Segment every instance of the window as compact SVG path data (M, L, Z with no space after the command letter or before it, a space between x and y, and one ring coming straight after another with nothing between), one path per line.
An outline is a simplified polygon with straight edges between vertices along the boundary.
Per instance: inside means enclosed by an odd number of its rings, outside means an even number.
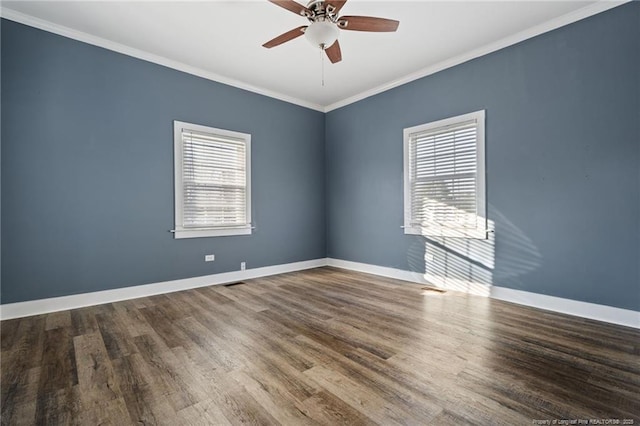
M250 147L251 135L182 122L174 120L175 201L175 238L186 238L251 234Z
M483 238L487 237L485 190L484 124L485 113L484 110L410 128L404 129L404 233L429 236Z

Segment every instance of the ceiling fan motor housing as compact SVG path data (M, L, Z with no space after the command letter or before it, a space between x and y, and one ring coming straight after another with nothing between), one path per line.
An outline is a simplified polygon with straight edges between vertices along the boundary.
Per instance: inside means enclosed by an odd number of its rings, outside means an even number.
M327 5L324 0L311 0L307 5L307 9L312 12L312 16L306 16L312 22L316 22L320 20L327 20L331 22L336 22L337 16L335 7L329 4Z

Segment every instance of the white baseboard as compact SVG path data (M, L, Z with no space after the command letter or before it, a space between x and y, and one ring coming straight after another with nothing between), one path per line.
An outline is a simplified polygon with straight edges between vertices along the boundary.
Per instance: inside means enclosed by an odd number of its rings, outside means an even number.
M327 260L327 265L339 268L377 275L395 279L403 280L423 284L430 284L424 277L422 273L408 271L387 267L343 260L339 259L329 258Z
M490 288L489 297L500 300L556 312L625 326L640 329L640 312L636 311L568 299L501 287L494 286ZM347 261L338 259L328 258L327 265L345 269L423 284L431 284L424 278L424 274L392 268L356 262Z
M490 297L496 299L575 316L636 328L640 330L640 312L636 311L569 299L501 287L492 287Z
M250 269L242 271L236 271L162 282L80 294L21 302L0 305L0 320L16 318L78 308L173 292L211 285L216 285L290 272L326 266L327 262L326 258Z
M95 292L0 305L0 319L3 320L60 311L179 291L205 286L221 284L325 266L330 266L422 284L432 284L424 278L424 274L387 267L330 258L312 260L216 274ZM491 287L489 297L496 299L542 309L640 329L640 312L585 302L534 293L501 287Z

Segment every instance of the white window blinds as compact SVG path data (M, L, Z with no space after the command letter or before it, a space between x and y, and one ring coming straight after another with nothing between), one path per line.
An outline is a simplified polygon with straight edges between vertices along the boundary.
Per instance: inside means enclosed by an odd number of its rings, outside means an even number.
M176 150L176 238L224 235L234 235L250 233L251 228L250 209L250 174L249 167L250 135L185 123L175 122Z
M484 196L484 111L411 128L405 130L405 231L412 234L470 237L486 237L486 220Z

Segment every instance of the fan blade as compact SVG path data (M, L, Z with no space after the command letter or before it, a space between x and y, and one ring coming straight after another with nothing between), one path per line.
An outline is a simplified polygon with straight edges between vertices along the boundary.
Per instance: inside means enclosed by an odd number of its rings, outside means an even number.
M325 49L325 51L327 55L331 62L332 63L336 63L341 61L342 59L340 46L338 40L336 40L329 48Z
M343 16L339 18L337 23L339 28L345 30L376 32L392 32L396 31L399 25L399 21L389 19L372 17L358 16Z
M310 10L304 6L292 0L269 0L270 2L290 11L296 14L307 17L311 16L312 14Z
M325 7L329 5L333 7L334 9L332 13L336 15L338 14L347 1L348 0L326 0L325 3Z
M262 46L266 48L271 48L277 46L286 42L294 39L304 34L304 30L308 26L301 26L282 34L267 42Z

